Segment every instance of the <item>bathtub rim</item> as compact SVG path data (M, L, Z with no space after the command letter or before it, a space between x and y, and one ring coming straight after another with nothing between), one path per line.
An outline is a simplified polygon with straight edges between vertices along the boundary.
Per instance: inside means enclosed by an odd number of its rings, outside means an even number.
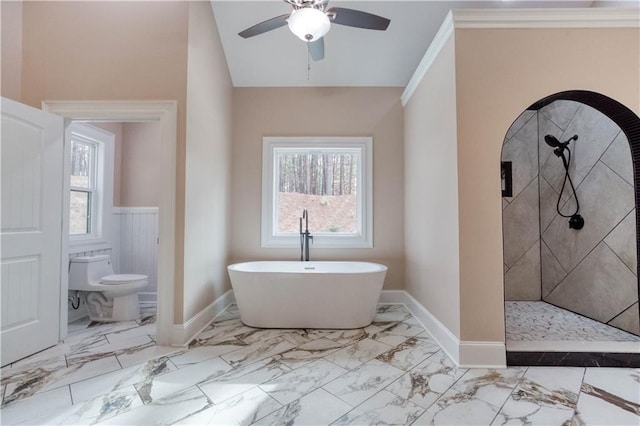
M227 271L232 272L266 274L308 274L312 273L319 274L345 274L349 275L364 274L374 274L384 272L388 272L388 268L386 265L374 262L364 261L335 261L331 260L313 261L277 260L263 260L259 261L250 261L233 263L227 266ZM305 264L310 266L316 264L359 264L376 266L374 269L364 271L360 270L347 271L343 270L325 270L321 271L311 270L258 270L240 269L240 265L255 264L264 264L286 263L289 264Z

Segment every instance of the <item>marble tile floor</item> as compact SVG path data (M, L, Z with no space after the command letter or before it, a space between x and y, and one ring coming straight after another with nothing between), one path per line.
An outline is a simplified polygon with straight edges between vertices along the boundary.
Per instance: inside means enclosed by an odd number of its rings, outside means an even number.
M622 330L541 301L505 301L506 335L507 342L520 341L564 341L593 342L637 342L640 346L640 337Z
M236 307L231 305L187 348L168 348L155 345L153 317L141 321L87 327L87 323L73 324L67 339L61 344L2 369L0 420L1 425L105 424L128 425L179 424L226 425L292 425L447 424L484 425L495 424L594 425L598 424L637 425L640 421L640 370L614 368L521 367L495 370L457 368L437 345L404 305L379 305L373 324L354 330L278 330L249 328L240 322Z

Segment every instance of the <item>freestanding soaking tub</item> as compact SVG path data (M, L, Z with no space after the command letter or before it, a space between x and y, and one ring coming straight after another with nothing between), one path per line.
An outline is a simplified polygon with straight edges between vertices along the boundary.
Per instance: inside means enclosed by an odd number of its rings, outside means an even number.
M289 261L260 261L229 265L228 269L232 286L242 322L248 326L264 328L305 328L348 329L364 327L372 322L380 295L387 269L384 265L365 262L311 262Z

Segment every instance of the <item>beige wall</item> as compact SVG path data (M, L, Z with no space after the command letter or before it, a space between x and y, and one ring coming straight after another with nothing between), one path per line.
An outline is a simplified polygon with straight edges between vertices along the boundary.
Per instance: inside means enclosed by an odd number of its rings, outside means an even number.
M636 29L456 29L454 42L448 41L412 96L405 109L405 159L407 290L453 333L462 341L504 342L504 307L501 186L499 168L502 145L507 131L515 119L532 103L554 93L575 89L589 90L606 95L622 103L638 114L640 109L640 31Z
M640 30L636 29L459 29L455 31L456 45L456 81L458 152L460 263L460 339L468 341L504 341L503 287L501 202L499 164L503 139L513 120L532 103L548 95L571 89L591 90L613 98L640 115Z
M176 194L176 222L175 321L179 323L183 319L184 239L184 194L188 35L189 2L109 2L94 1L90 2L23 2L22 75L21 102L37 107L45 100L178 100ZM2 63L7 59L3 50Z
M453 36L446 43L437 58L405 107L405 218L406 290L413 296L455 335L459 337L460 317L458 219L458 183L456 117L455 56Z
M232 84L211 8L209 2L191 2L189 6L189 35L188 58L186 167L185 190L185 226L184 321L188 320L229 289L226 269L229 237L229 206L231 159L231 123Z
M119 207L158 207L162 188L159 184L163 170L156 165L161 164L160 152L160 124L153 122L93 122L89 124L111 132L115 137L114 162L114 186L113 205Z
M187 320L227 290L226 269L228 244L230 151L232 86L209 2L24 2L22 25L22 52L11 56L3 43L2 60L3 69L13 69L21 77L21 93L12 88L16 100L38 108L44 100L178 100L176 193L176 259L174 321L180 323ZM128 194L123 188L119 204L142 203L140 194ZM2 37L13 34L11 25L2 26ZM122 168L126 167L127 155L123 150L120 154ZM19 25L20 20L15 9L10 17ZM187 161L189 169L188 181L184 178ZM185 200L188 196L188 213L185 218ZM187 119L189 123L189 136L185 135ZM152 200L145 199L144 204L150 204ZM186 259L188 271L183 267Z
M311 258L316 260L335 259L376 261L389 266L385 288L402 288L404 280L403 159L403 112L400 100L401 88L235 88L234 93L233 118L232 185L231 257L233 261L269 259L299 259L299 249L287 249L261 248L261 186L262 136L373 136L373 189L374 249L318 249L311 246Z
M2 96L8 98L18 101L21 101L22 79L22 1L0 1L1 27L1 49L2 53L1 68L1 80L0 84Z
M122 140L120 152L120 176L115 175L120 179L120 196L118 204L114 198L114 205L125 207L159 207L162 188L160 184L163 169L157 165L162 164L161 135L161 129L159 124L155 122L142 122L138 123L123 123Z

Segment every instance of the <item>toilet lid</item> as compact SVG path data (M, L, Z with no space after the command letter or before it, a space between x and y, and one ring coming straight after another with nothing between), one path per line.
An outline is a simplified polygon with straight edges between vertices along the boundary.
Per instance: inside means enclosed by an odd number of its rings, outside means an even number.
M131 283L143 281L148 279L148 276L144 275L136 274L115 274L111 275L107 275L101 279L102 284L109 285L118 284Z

